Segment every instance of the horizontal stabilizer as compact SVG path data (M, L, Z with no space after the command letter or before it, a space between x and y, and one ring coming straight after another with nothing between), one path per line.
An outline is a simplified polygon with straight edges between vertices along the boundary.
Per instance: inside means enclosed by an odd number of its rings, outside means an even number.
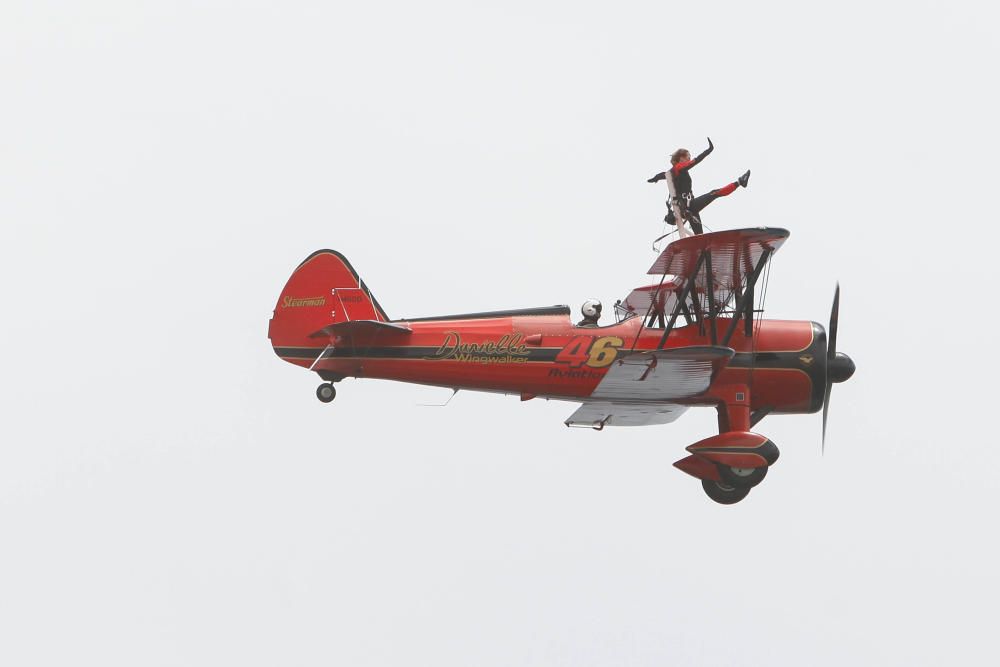
M692 397L705 392L709 387L719 371L726 366L735 353L732 348L717 346L692 346L665 350L635 352L621 357L613 363L590 397L597 399L626 402L637 401L666 401Z
M356 320L331 324L313 333L308 337L315 338L328 337L332 339L337 337L358 336L370 336L380 332L404 333L408 334L412 331L408 325L404 324L372 320Z

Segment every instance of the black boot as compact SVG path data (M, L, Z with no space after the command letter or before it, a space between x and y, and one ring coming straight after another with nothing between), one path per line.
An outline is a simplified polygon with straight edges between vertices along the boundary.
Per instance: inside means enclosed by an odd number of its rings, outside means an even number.
M748 170L736 180L741 187L747 188L750 176L750 170Z

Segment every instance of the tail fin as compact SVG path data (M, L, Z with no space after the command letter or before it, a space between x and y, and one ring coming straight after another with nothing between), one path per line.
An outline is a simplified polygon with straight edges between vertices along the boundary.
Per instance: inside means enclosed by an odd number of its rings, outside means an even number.
M332 250L320 250L313 253L296 268L282 291L270 322L268 335L274 348L299 347L323 347L327 342L309 336L329 325L356 320L388 321L388 317L349 262L342 254Z

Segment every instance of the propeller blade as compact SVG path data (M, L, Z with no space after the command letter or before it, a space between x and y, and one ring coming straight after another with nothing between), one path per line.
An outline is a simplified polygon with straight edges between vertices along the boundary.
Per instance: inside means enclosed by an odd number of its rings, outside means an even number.
M837 333L839 317L839 308L840 288L838 282L836 286L835 295L831 312L829 331L828 351L827 354L828 361L834 359L836 352Z
M821 455L825 455L825 441L827 425L828 414L832 387L832 383L827 383L826 388L826 394L824 398L824 401L822 417L822 432L821 451Z
M827 358L827 379L826 383L823 410L822 438L821 443L821 455L825 455L825 441L829 409L831 395L833 382L830 375L832 365L836 357L836 347L837 331L839 319L839 307L840 289L838 280L836 287L830 319Z

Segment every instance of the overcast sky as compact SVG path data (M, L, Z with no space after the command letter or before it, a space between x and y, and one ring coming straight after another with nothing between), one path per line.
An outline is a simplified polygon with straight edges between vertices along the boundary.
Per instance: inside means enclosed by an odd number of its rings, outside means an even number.
M496 3L4 2L0 6L0 335L0 663L7 665L930 665L993 662L999 588L997 521L1000 461L995 432L998 128L996 10L982 2ZM792 230L774 261L766 298L770 317L827 321L836 280L843 286L839 346L858 363L855 377L834 389L826 455L820 457L820 415L765 418L758 426L783 452L766 481L741 504L725 508L706 499L697 481L670 467L686 446L715 432L714 410L691 410L675 425L596 432L562 426L575 405L462 392L444 409L445 390L347 379L330 406L315 400L316 377L277 359L266 337L267 321L290 271L315 248L333 248L347 255L392 318L621 298L647 279L652 239L663 232L664 187L645 182L678 146L702 151L710 135L717 149L693 174L697 194L753 169L750 186L705 209L709 229L772 225Z

